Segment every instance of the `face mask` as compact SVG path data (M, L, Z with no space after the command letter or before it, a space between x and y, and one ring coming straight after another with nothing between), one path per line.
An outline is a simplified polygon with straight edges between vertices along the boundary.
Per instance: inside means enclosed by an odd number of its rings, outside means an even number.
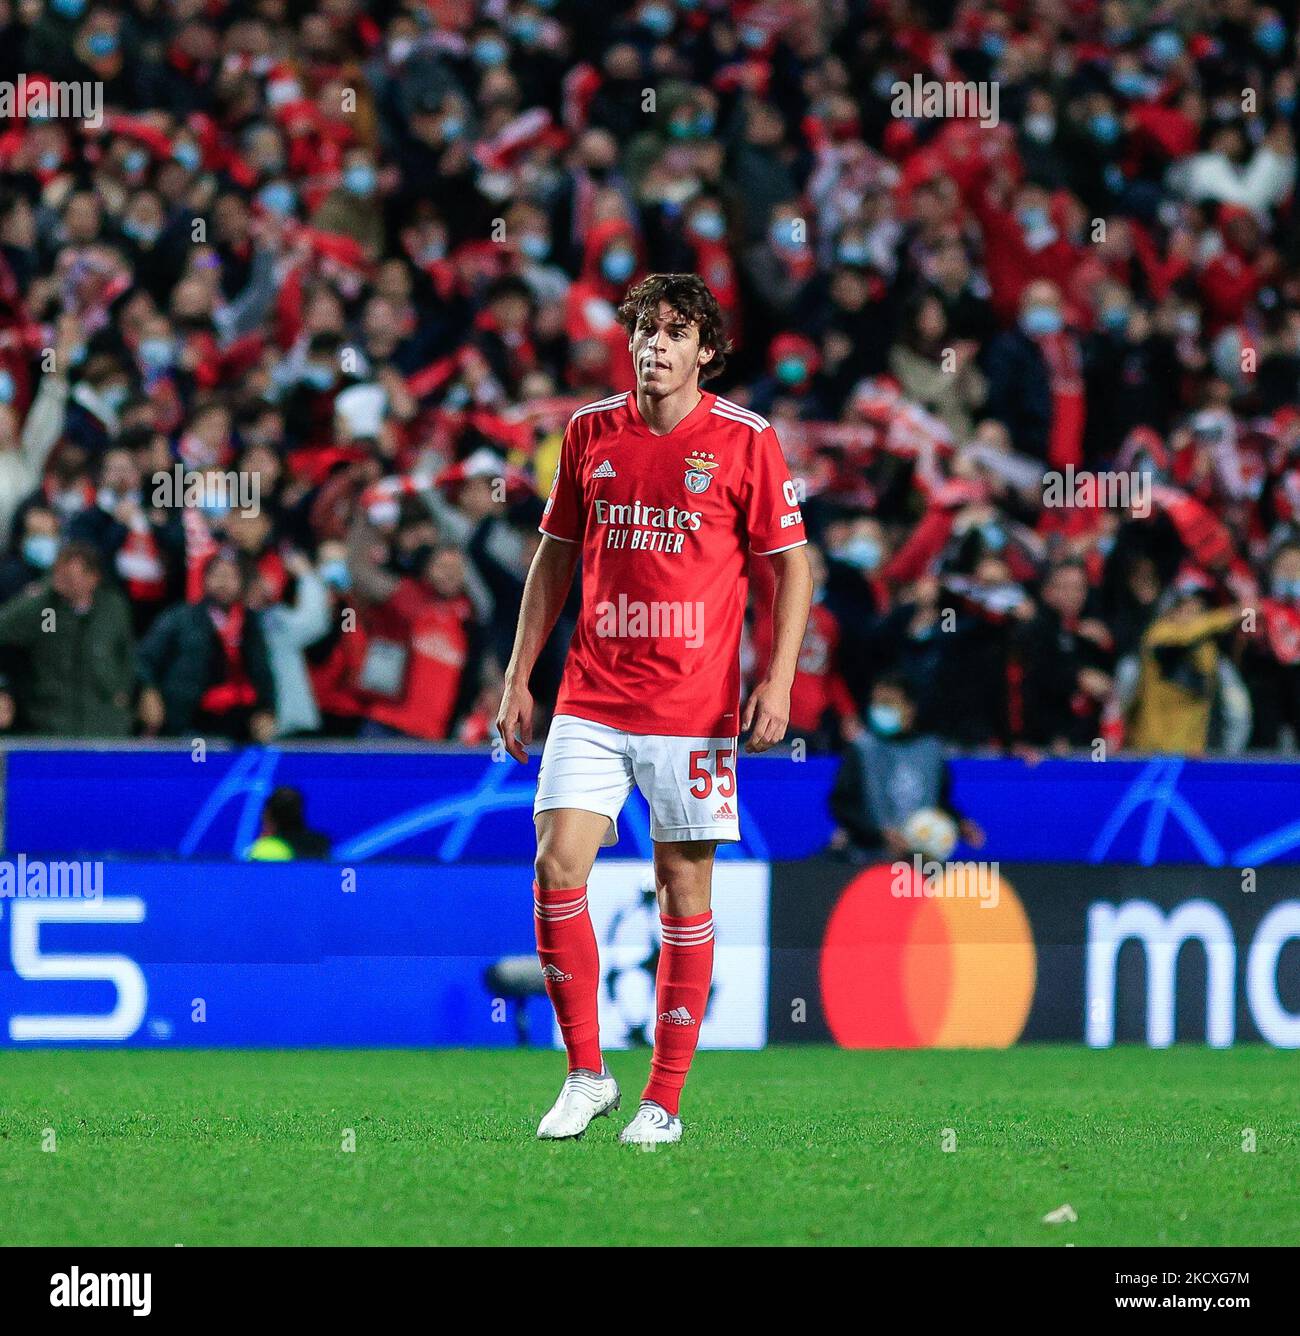
M1001 33L990 32L984 34L981 38L981 50L993 60L999 60L1004 53L1006 45L1005 37Z
M1099 141L1105 144L1112 144L1118 139L1120 132L1119 120L1111 113L1099 113L1090 117L1088 124L1093 136Z
M1274 597L1283 600L1295 600L1300 599L1300 579L1288 580L1280 577L1274 579L1272 583Z
M539 262L545 259L549 253L550 245L546 236L538 233L527 233L521 238L520 249L527 258L535 262Z
M407 60L415 48L415 40L410 38L399 38L390 42L388 48L389 60L396 64L400 64Z
M56 171L62 163L62 156L58 151L48 150L40 155L38 162L39 169L46 172Z
M712 134L716 124L714 115L710 112L705 111L698 114L695 125L696 134L703 138Z
M201 153L197 146L188 141L183 141L174 147L172 157L189 172L197 171L201 165L202 159Z
M788 220L782 220L772 224L769 234L771 243L776 249L791 253L800 253L804 248L806 243L794 239L794 224Z
M880 704L871 704L869 711L869 719L873 730L882 736L889 737L895 736L902 731L902 713L898 706Z
M798 357L789 356L780 358L776 364L776 376L783 384L792 386L800 384L806 378L806 365L803 359Z
M149 156L144 150L132 149L125 155L123 163L125 172L129 175L137 175L145 171L149 162Z
M1054 306L1032 306L1023 314L1021 321L1022 330L1031 337L1037 337L1059 333L1063 327L1063 316Z
M354 165L345 170L343 180L344 186L347 191L355 196L363 198L370 196L375 191L376 181L376 174L373 168L367 165Z
M604 276L611 282L618 283L626 281L634 271L635 265L635 258L632 253L628 251L619 250L609 252L602 258L601 269Z
M329 586L341 592L345 592L349 590L352 584L350 571L346 561L340 559L323 563L319 569L319 573L323 581Z
M1006 534L999 525L990 522L980 526L979 531L984 545L993 552L1001 551L1006 545Z
M1024 124L1026 136L1037 143L1044 144L1049 142L1054 138L1056 125L1055 118L1047 114L1036 114L1026 117Z
M869 263L870 255L866 245L859 242L844 242L837 249L836 256L839 263L854 266L863 266Z
M879 543L871 537L862 536L851 539L833 553L834 558L860 571L872 571L878 567L883 554Z
M87 48L90 54L98 58L105 58L111 56L117 52L119 44L117 36L111 33L93 33L87 40Z
M1027 206L1020 209L1017 213L1017 217L1025 232L1040 232L1049 226L1049 215L1045 208L1037 206Z
M1267 55L1276 56L1284 49L1286 41L1286 30L1283 24L1273 21L1268 21L1255 30L1254 37L1255 42Z
M441 136L445 142L452 142L460 138L465 132L466 124L463 118L457 117L448 117L441 124Z
M128 218L122 224L123 234L145 247L151 247L157 240L161 230L155 225L142 223L136 220Z
M51 0L53 10L65 19L77 19L83 14L86 6L86 0Z
M0 370L0 403L7 404L12 403L15 392L15 384L11 373L7 370Z
M510 24L510 30L517 40L526 45L530 45L537 42L541 34L541 25L539 21L529 16L523 16L513 20Z
M1147 49L1147 54L1152 64L1163 69L1171 65L1181 57L1184 45L1178 34L1169 30L1161 30L1151 36Z
M259 204L268 212L282 218L291 216L296 206L297 196L293 188L285 182L271 182L262 188L256 197Z
M59 548L59 539L52 535L37 534L26 537L22 545L22 554L25 561L30 565L40 570L48 570L52 568Z
M1101 314L1101 322L1104 328L1113 333L1123 333L1127 328L1130 316L1127 308L1117 306L1105 308Z
M200 509L205 516L211 519L221 519L229 512L229 505L224 499L214 498L201 504Z
M764 27L752 24L740 26L739 33L740 40L743 45L752 50L758 50L767 44L767 32Z
M167 339L155 338L141 340L138 350L141 363L146 370L155 372L163 370L171 366L174 353L172 342Z
M125 403L129 394L129 388L124 385L114 385L102 391L100 397L105 404L115 413L119 411Z
M475 63L485 68L492 68L500 66L506 61L508 52L504 43L495 37L484 37L476 40L472 46L472 55Z
M1131 99L1141 98L1145 96L1148 90L1147 80L1140 71L1126 70L1115 74L1112 80L1113 87L1124 96Z
M1293 118L1297 107L1297 98L1294 94L1278 98L1276 103L1278 111L1289 120Z
M675 20L671 10L664 6L654 5L646 8L642 11L639 20L640 24L657 37L666 37L672 32Z
M676 120L670 122L669 133L672 138L679 140L685 140L695 137L695 123L693 119L684 121Z
M336 374L332 367L319 364L308 364L304 369L302 376L303 381L317 390L324 391L332 388L335 382Z
M714 211L709 210L699 212L693 216L690 227L693 234L704 240L713 241L719 241L725 234L725 222L721 214Z

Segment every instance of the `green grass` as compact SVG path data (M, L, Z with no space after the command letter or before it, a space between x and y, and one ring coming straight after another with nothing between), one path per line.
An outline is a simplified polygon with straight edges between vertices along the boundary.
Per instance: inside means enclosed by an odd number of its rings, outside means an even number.
M0 1212L5 1244L1018 1244L1295 1244L1300 1237L1300 1134L1294 1093L1300 1088L1300 1053L1255 1048L1106 1051L1029 1047L997 1052L852 1052L815 1048L701 1054L686 1093L686 1140L650 1154L616 1145L616 1133L633 1110L646 1067L645 1054L613 1054L610 1062L624 1089L623 1113L597 1122L581 1142L541 1144L532 1135L564 1072L561 1057L549 1052L315 1052L7 1051L0 1054ZM1079 1221L1050 1227L1040 1217L1068 1201ZM955 1152L940 1149L945 1128L955 1131ZM1256 1151L1242 1151L1244 1128L1254 1129ZM54 1128L57 1150L41 1150L46 1128ZM341 1150L347 1128L355 1130L355 1153Z

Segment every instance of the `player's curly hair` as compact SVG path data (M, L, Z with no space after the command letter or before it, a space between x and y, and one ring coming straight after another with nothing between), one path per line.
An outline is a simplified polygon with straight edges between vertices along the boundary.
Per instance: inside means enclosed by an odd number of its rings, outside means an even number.
M702 279L691 273L660 273L650 275L630 289L618 309L618 321L630 336L643 316L657 311L660 303L664 302L685 320L697 324L701 346L714 349L714 357L700 369L700 382L719 376L725 368L726 356L734 346L725 333L723 313L717 299Z

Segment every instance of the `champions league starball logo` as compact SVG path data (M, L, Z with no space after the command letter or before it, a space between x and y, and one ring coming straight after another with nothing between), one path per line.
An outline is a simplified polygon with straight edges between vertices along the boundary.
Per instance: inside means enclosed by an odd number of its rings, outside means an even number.
M652 1046L656 1020L656 976L661 949L661 928L658 904L653 884L644 884L636 895L635 900L616 911L608 924L602 955L605 964L604 987L616 1018L617 1031L610 1036L614 1046ZM711 983L709 997L710 1004L716 990L716 983ZM610 1033L602 1016L602 1037Z
M687 468L684 479L687 490L694 494L704 493L712 482L712 472L717 466L716 458L711 454L702 452L697 455L686 457L685 461Z

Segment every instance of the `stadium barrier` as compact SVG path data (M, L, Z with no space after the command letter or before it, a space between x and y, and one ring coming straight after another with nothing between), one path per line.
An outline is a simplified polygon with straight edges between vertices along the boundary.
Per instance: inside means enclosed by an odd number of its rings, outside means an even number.
M285 783L303 790L311 824L332 838L336 861L529 862L534 854L531 810L539 761L535 754L526 767L479 751L368 744L350 749L314 746L238 750L180 745L91 749L77 746L17 747L4 754L5 850L134 858L240 858L257 835L261 808L270 789ZM1008 862L1193 863L1233 868L1300 862L1300 769L1295 762L1186 760L1175 757L1109 760L1059 759L1029 765L1018 759L964 757L953 760L955 805L982 825L989 839L979 855ZM721 847L722 858L789 862L818 854L832 835L827 799L837 766L831 757L770 754L742 759L739 774L742 843ZM646 804L634 792L620 820L619 856L649 858L651 851Z
M1242 871L1193 865L963 864L854 868L817 859L773 864L733 859L717 869L715 899L718 944L714 984L701 1033L703 1047L758 1048L768 1043L833 1042L852 1047L995 1047L1034 1041L1167 1044L1173 1041L1300 1046L1300 874L1290 866ZM20 895L20 878L0 900L0 1045L111 1044L149 1047L494 1046L558 1040L541 987L504 988L510 961L526 979L533 946L529 864L371 865L105 862L92 895ZM644 1043L653 1032L658 920L647 862L601 858L589 883L589 900L602 955L601 1036L609 1048Z

